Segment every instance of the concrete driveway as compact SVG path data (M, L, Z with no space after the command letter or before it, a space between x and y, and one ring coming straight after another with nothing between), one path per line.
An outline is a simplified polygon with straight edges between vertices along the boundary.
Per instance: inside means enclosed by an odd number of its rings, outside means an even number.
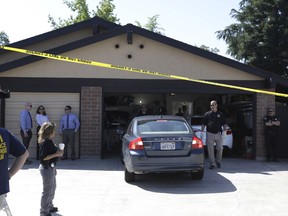
M132 215L143 216L157 215L168 216L189 216L193 215L234 216L242 215L264 216L268 215L275 216L288 216L288 160L277 163L271 163L249 160L224 158L221 169L209 170L207 160L203 181L192 181L187 174L153 174L137 176L135 183L129 184L124 181L124 175L123 166L118 158L110 159L88 159L60 161L57 165L57 188L54 203L60 210L55 216L128 216ZM38 167L39 161L33 161L32 165L26 165L11 181L11 191L8 195L7 201L14 216L39 216L40 200L42 188L42 182Z

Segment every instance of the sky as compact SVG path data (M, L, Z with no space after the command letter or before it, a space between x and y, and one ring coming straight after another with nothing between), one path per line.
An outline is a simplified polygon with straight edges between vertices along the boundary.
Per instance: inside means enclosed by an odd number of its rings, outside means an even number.
M222 40L217 39L215 32L219 30L223 30L229 25L236 22L230 15L231 9L239 10L239 4L240 0L114 0L113 3L115 6L115 13L120 20L120 25L125 25L129 23L136 25L135 21L139 21L144 26L147 22L149 17L159 14L158 22L160 27L164 29L163 33L168 37L195 46L205 45L211 48L217 48L221 51L218 54L229 57L226 53L227 49L226 43ZM4 31L8 36L11 43L25 39L47 32L54 30L48 22L48 17L49 13L56 21L60 17L64 20L74 13L63 3L63 0L1 0L0 25L0 31ZM86 0L90 10L96 10L96 6L99 5L100 0Z

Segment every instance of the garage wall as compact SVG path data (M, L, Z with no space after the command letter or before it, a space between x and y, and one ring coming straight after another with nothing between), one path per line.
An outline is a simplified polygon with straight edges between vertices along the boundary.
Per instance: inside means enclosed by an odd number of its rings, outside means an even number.
M29 101L32 103L33 107L31 111L31 114L33 122L33 130L32 128L33 136L29 146L30 158L36 158L36 147L37 141L36 130L37 124L35 119L38 106L42 105L45 107L49 120L55 122L57 126L57 130L56 135L53 139L54 143L56 144L60 143L62 139L59 134L59 126L61 117L64 113L64 109L66 105L70 105L72 108L72 112L78 116L81 124L80 114L80 93L45 93L37 92L39 93L23 92L12 92L10 99L6 99L5 112L5 127L13 133L22 141L20 134L20 113L24 108L24 102ZM76 144L76 154L79 155L79 132L76 138L75 146Z

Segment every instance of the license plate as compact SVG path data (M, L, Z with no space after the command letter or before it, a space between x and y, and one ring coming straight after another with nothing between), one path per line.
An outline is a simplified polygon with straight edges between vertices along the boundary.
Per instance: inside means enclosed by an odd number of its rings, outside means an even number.
M161 142L160 145L160 149L163 150L175 150L175 142Z

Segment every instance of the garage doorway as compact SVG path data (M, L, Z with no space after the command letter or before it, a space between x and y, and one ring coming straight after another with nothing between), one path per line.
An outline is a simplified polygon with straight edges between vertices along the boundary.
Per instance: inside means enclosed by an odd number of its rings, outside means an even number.
M253 123L253 95L229 95L217 94L219 95L183 94L168 93L158 94L138 94L104 93L103 134L102 150L101 154L103 158L111 156L120 156L121 150L121 139L127 128L131 120L136 116L141 115L141 107L145 106L147 110L147 114L164 114L175 115L181 105L187 105L190 115L204 115L206 111L210 110L209 104L212 99L218 100L219 106L219 110L223 112L227 118L227 122L232 129L233 135L233 148L230 155L237 157L242 157L244 149L245 141L247 137L252 139Z
M166 94L132 94L110 93L104 94L103 133L102 151L101 153L102 157L120 156L122 144L121 140L131 120L136 116L143 115L144 109L146 115L150 114L154 115L167 113L166 108Z
M70 105L72 108L72 112L78 116L81 124L80 114L80 93L51 93L39 92L35 93L29 92L10 92L10 98L5 101L5 127L11 131L12 133L16 135L18 139L22 141L20 133L20 113L24 108L24 103L29 100L33 106L31 112L30 112L32 117L33 125L32 131L33 135L30 144L29 148L30 158L37 158L37 141L36 128L37 124L36 119L36 111L38 106L42 105L45 107L49 120L55 122L57 131L55 136L53 139L54 143L57 144L61 142L62 138L59 134L59 128L60 120L63 114L65 114L64 109L66 105ZM76 158L80 156L79 132L78 132L75 141ZM70 152L68 154L70 157Z

